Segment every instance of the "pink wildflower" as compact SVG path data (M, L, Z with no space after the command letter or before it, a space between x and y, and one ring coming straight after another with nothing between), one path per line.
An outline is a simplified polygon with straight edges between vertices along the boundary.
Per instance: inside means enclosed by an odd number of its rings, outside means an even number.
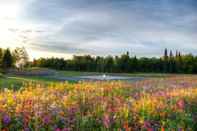
M62 129L59 128L55 129L55 131L62 131L60 130Z
M184 109L185 107L185 101L182 99L181 99L177 101L177 107L180 109Z
M109 128L110 126L110 116L107 114L105 114L103 118L103 123L106 128Z

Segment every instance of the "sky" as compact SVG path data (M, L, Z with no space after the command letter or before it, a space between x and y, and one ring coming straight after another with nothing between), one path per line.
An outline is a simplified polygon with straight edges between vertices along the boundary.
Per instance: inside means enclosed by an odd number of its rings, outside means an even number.
M82 55L86 54L106 56L107 55L119 55L127 51L129 51L131 55L136 55L139 57L144 57L161 56L165 48L174 50L179 50L184 53L192 53L197 55L197 0L0 0L0 47L4 49L8 47L12 49L24 46L27 50L31 59L42 57L59 57L70 58L74 55Z

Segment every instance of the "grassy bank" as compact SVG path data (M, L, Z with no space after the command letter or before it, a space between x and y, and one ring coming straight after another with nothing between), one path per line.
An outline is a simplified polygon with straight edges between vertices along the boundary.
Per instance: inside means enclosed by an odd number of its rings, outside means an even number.
M17 90L18 89L23 85L27 83L32 82L37 83L48 84L52 82L58 82L58 81L51 78L44 77L40 76L10 76L2 75L0 78L0 88L3 89L5 88Z
M21 84L25 81L22 80L20 80L13 78L9 78L5 76L4 77L0 77L0 88L2 89L6 88L13 89L18 89L23 85Z

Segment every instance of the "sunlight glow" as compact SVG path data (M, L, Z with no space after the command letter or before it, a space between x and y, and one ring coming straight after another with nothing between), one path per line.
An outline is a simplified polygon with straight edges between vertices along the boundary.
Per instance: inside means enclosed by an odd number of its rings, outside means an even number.
M20 10L19 6L13 5L1 5L0 8L0 18L10 19L15 18L16 18L19 12L19 8Z
M0 47L3 48L10 48L12 49L16 47L23 47L21 46L27 47L29 42L35 38L36 34L34 33L27 33L27 31L31 32L30 28L31 29L35 27L34 26L22 20L21 12L22 10L22 0L8 0L4 2L1 2L0 7Z
M29 48L28 50L27 48L27 51L30 55L30 61L32 61L35 57L37 59L41 57L46 58L55 57L53 56L61 58L70 59L72 58L72 54L57 53L53 52L44 51L34 50Z
M17 43L18 39L17 37L18 35L16 31L13 30L18 28L17 21L17 19L21 16L19 15L20 9L20 4L15 1L16 2L9 2L9 0L6 2L1 3L0 8L0 37L1 35L0 42L0 46L4 48L7 47L13 47L18 46L14 44Z

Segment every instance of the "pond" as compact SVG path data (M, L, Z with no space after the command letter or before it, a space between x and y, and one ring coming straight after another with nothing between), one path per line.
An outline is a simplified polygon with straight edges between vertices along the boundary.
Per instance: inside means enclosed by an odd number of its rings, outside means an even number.
M102 74L104 75L87 75L81 76L65 77L56 77L56 79L63 81L117 81L115 80L128 81L133 82L143 80L146 78L142 77L132 77L128 76L114 75L108 75Z

